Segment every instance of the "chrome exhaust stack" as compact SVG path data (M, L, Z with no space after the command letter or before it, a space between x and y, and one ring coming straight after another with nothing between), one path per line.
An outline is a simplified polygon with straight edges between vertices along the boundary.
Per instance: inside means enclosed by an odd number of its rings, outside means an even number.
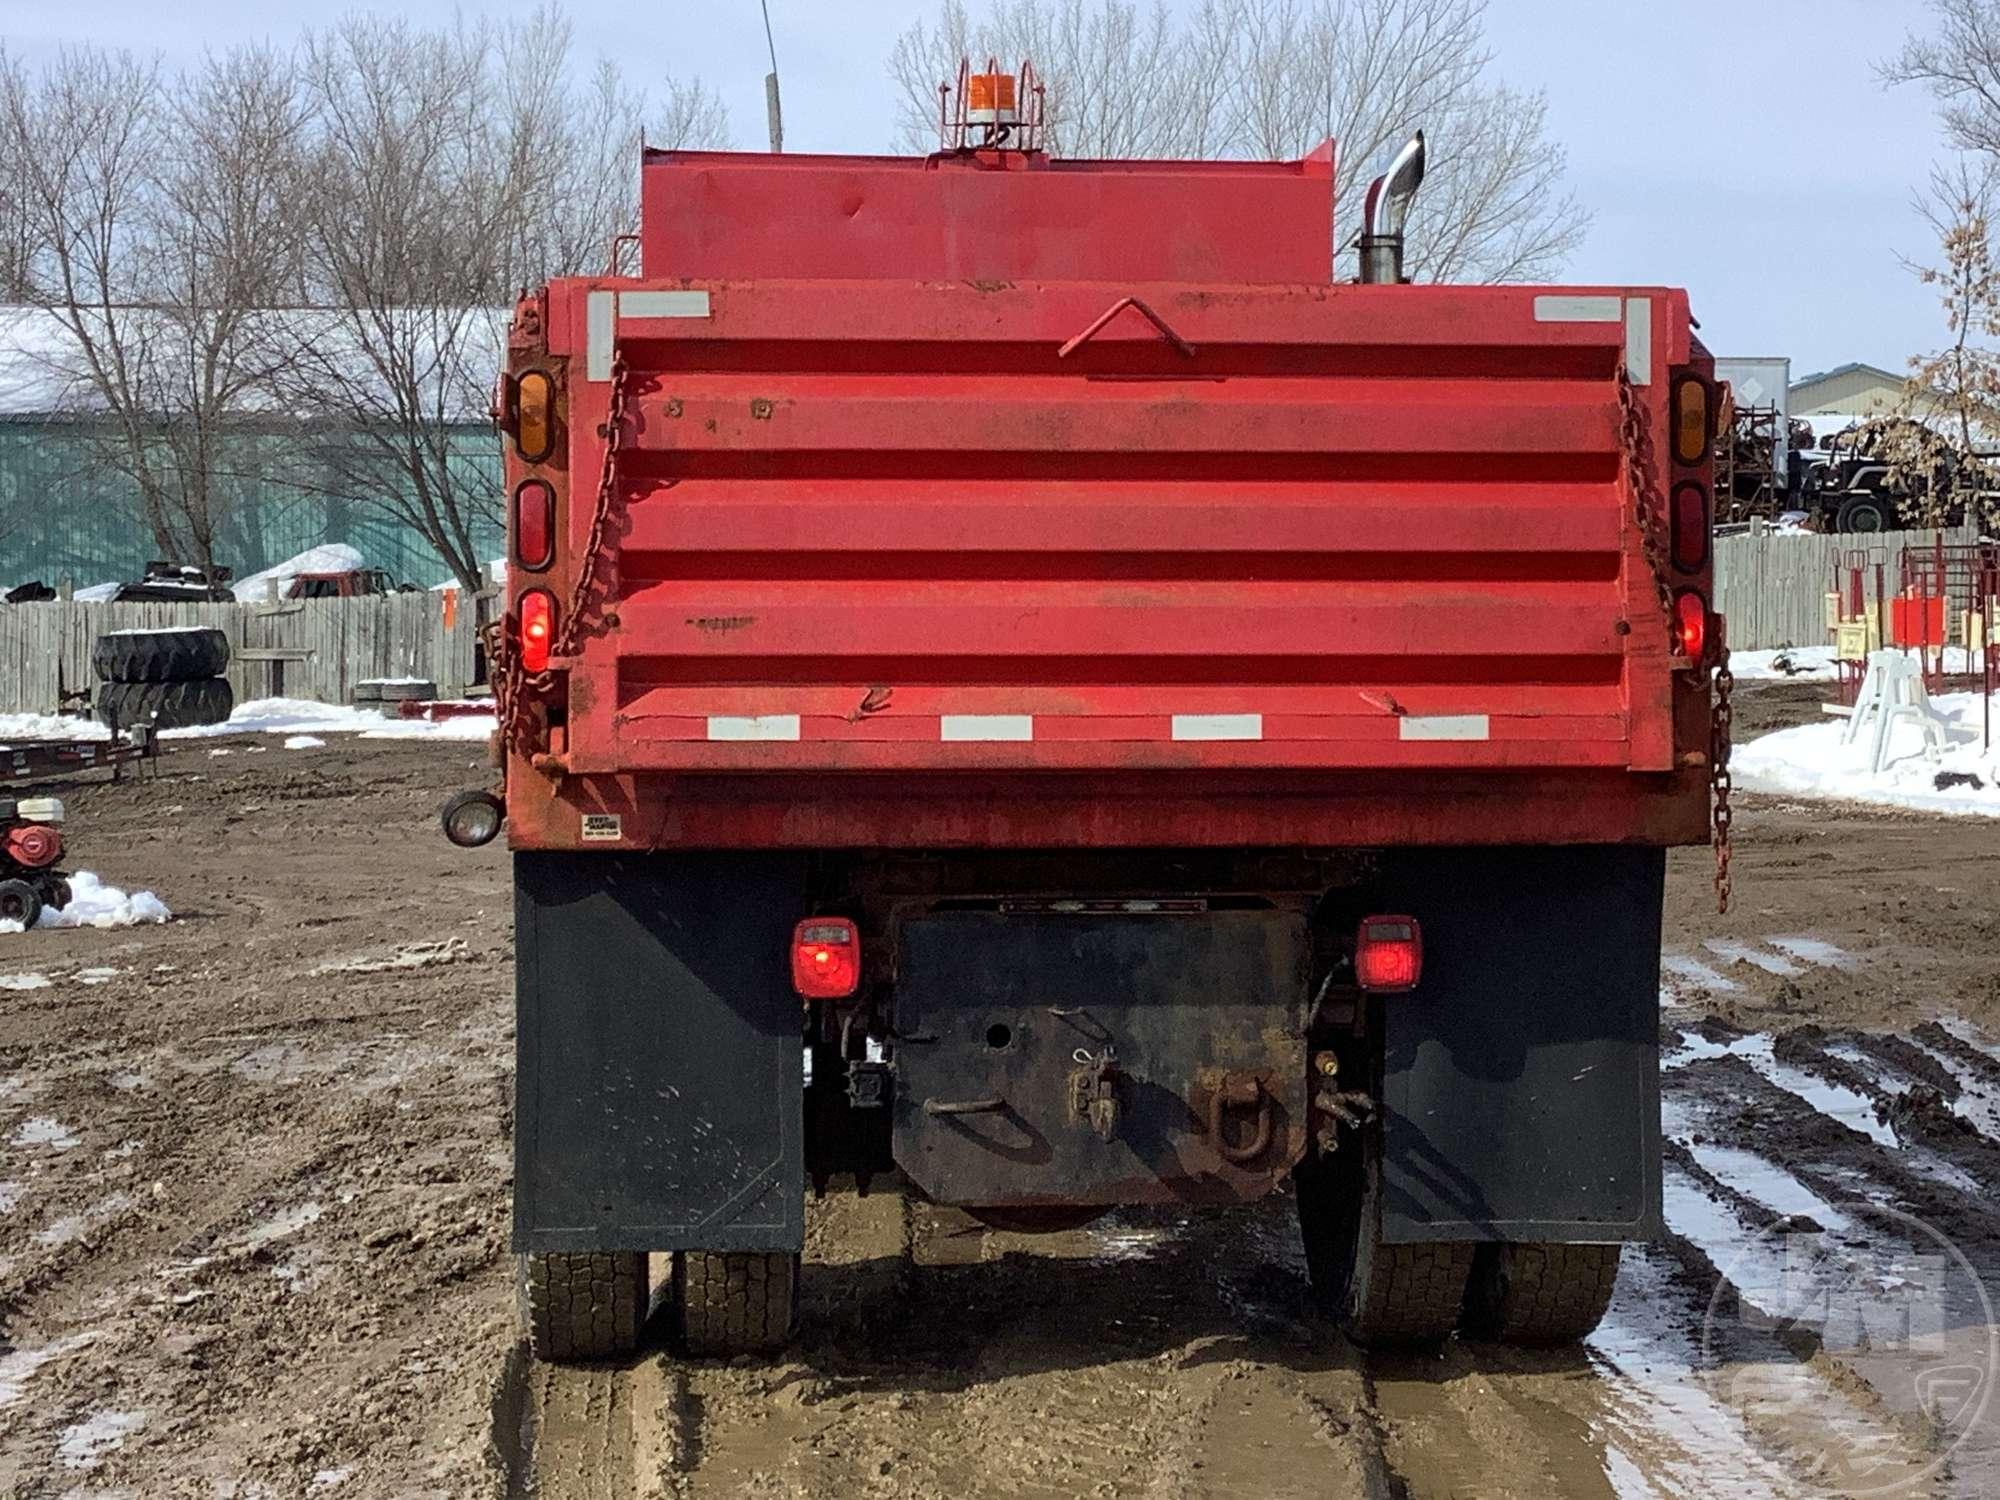
M1409 211L1425 175L1425 136L1420 130L1397 155L1386 174L1372 182L1365 200L1363 233L1360 244L1360 281L1369 284L1398 284L1404 282L1404 233Z

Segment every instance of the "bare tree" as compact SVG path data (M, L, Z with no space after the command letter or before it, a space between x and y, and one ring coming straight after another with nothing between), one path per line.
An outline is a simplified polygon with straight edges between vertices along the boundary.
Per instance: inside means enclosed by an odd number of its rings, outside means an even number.
M37 245L26 203L25 163L12 150L0 150L0 303L16 304L28 301L30 269ZM26 77L18 61L10 56L4 44L0 42L0 100L10 100L26 91ZM0 103L0 114L6 113L6 106Z
M243 47L168 81L153 62L89 49L63 53L36 77L15 69L0 78L0 154L11 155L30 241L26 292L61 325L65 352L58 356L70 404L100 414L109 428L102 461L132 481L156 547L165 557L212 567L238 486L231 468L244 450L230 435L253 420L278 351L262 309L288 282L297 262L286 223L300 197L296 149L302 123L291 65L282 52Z
M1982 525L1995 521L1990 497L2000 490L2000 467L1980 454L2000 431L2000 269L1992 239L1993 210L2000 197L2000 166L1973 157L1934 170L1928 188L1916 197L1915 207L1937 236L1937 262L1906 262L1910 270L1938 293L1948 341L1934 351L1910 359L1910 374L1891 414L1863 425L1850 441L1888 463L1906 521L1926 525L1944 524L1958 500L1978 494L1983 504Z
M1342 202L1357 204L1367 174L1417 128L1426 128L1433 148L1427 185L1410 225L1412 273L1425 279L1488 281L1542 278L1557 270L1581 241L1588 218L1562 187L1565 153L1548 137L1545 99L1494 83L1483 31L1484 0L1209 0L1185 13L1118 0L995 0L976 20L958 0L946 0L934 25L918 22L898 40L888 66L902 93L898 142L908 150L935 144L939 81L955 76L959 56L998 57L1009 69L1030 56L1048 80L1051 145L1060 155L1295 159L1330 135L1339 143L1335 189Z
M306 241L309 281L324 314L300 320L298 346L284 382L288 407L322 413L332 430L319 455L321 466L350 499L420 532L468 590L481 586L483 542L500 523L500 496L491 476L491 436L479 431L502 358L504 324L517 289L553 276L603 270L611 236L636 226L636 154L648 103L605 64L581 90L570 83L570 24L551 6L505 35L465 22L437 31L357 15L303 42L304 67L316 113L315 192ZM700 85L668 88L669 121L711 143L723 128L720 106Z
M1880 68L1888 83L1923 85L1937 101L1948 141L1956 149L2000 160L2000 0L1929 0L1936 27L1932 35L1910 34L1900 52Z

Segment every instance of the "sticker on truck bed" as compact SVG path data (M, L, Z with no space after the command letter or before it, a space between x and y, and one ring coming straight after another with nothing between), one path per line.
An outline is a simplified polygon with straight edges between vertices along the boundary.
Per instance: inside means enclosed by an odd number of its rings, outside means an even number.
M622 820L620 815L603 813L587 813L582 816L581 835L582 841L622 841Z

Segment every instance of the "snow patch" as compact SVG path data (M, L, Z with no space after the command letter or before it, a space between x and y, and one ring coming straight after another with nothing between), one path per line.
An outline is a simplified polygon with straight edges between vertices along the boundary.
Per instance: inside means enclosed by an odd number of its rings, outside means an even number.
M12 1405L23 1396L27 1382L44 1366L81 1348L94 1340L95 1334L86 1330L34 1349L17 1349L0 1356L0 1409Z
M326 741L313 735L299 734L288 737L284 742L283 749L296 750L324 748Z
M1737 682L1782 681L1835 681L1838 675L1833 648L1829 646L1752 651L1736 650L1729 654L1729 669Z
M283 596L294 578L303 573L334 573L358 571L365 566L364 554L348 544L331 543L314 547L233 584L232 588L238 601L257 602L269 599L276 584L275 594Z
M1948 747L1936 762L1924 758L1921 734L1913 725L1896 725L1891 742L1891 759L1878 776L1868 764L1868 745L1842 743L1846 724L1831 719L1778 731L1735 749L1731 769L1738 788L1759 792L1842 800L1946 814L2000 817L2000 755L1981 748L1982 694L1954 693L1934 696L1930 701L1945 727ZM1936 783L1942 773L1946 778L1971 777L1979 781L1940 789Z
M30 991L50 987L52 982L47 976L38 973L0 974L0 990L13 991ZM8 925L18 927L18 923Z
M68 1127L52 1117L38 1116L24 1121L16 1130L12 1138L12 1144L22 1146L45 1145L56 1151L66 1151L78 1145L80 1140Z
M1781 953L1767 952L1751 944L1728 939L1708 939L1703 946L1711 953L1727 961L1748 964L1780 977L1795 977L1805 972L1802 967Z
M1680 979L1717 993L1737 992L1741 989L1740 985L1711 966L1691 956L1668 952L1662 954L1660 962L1663 970Z
M61 912L45 906L36 927L45 929L90 927L102 929L166 923L173 915L163 901L150 891L131 893L105 884L91 871L78 871L69 876L73 898ZM120 971L86 971L76 976L87 983L102 982ZM84 974L102 974L96 979L84 979Z
M371 973L436 966L469 960L472 956L468 942L462 937L454 936L434 942L415 942L402 945L387 955L364 955L344 960L328 961L317 966L310 972L314 977L336 973Z
M57 1451L66 1468L89 1469L97 1467L108 1453L122 1445L125 1439L142 1430L146 1425L148 1413L143 1410L122 1411L103 1409L64 1429L58 1441Z

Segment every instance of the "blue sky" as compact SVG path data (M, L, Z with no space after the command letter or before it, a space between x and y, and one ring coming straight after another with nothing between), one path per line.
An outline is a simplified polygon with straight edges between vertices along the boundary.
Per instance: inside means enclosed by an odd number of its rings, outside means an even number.
M1581 282L1687 285L1711 346L1725 355L1791 355L1796 373L1859 359L1899 370L1908 355L1943 341L1935 300L1902 267L1898 255L1926 256L1928 235L1909 207L1913 190L1942 151L1929 98L1912 89L1884 90L1872 66L1927 16L1920 0L1489 0L1488 27L1500 78L1548 91L1553 129L1570 150L1570 185L1596 219L1568 275ZM784 82L788 147L798 150L882 150L889 141L893 103L883 64L896 34L936 6L916 0L770 0ZM739 146L763 143L764 38L757 0L633 5L627 0L568 0L583 51L615 55L632 76L698 73L724 93ZM283 38L359 6L339 0L209 0L165 6L154 0L95 0L83 6L0 0L0 35L29 55L74 39L187 55L247 37ZM422 18L447 19L455 8L501 20L532 7L465 0L405 0L391 8Z

